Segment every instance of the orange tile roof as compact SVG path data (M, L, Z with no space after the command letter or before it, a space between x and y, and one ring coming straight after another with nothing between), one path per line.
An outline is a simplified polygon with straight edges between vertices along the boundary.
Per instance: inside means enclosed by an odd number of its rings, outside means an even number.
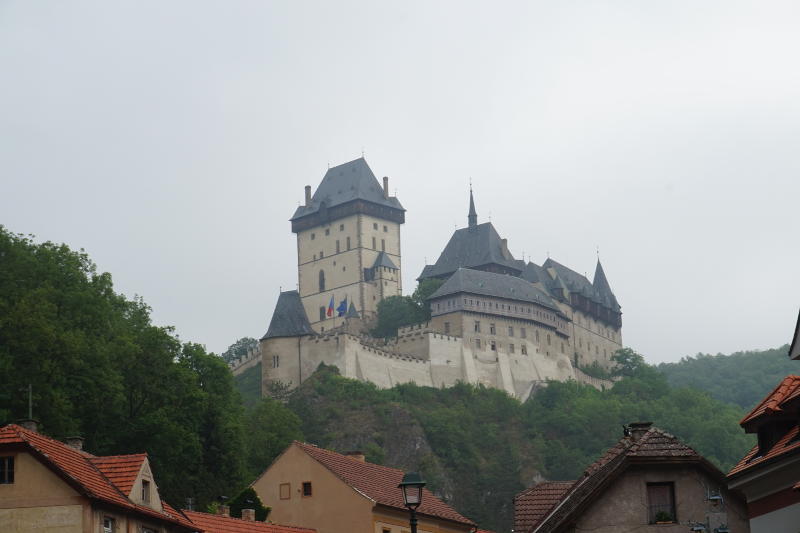
M744 426L762 417L781 411L790 402L800 397L800 376L793 375L789 375L763 400L740 421L740 425Z
M99 470L126 496L130 495L134 483L141 469L143 463L147 455L143 453L139 454L93 457L88 458L91 463Z
M398 485L402 480L404 472L397 469L365 462L328 450L310 444L294 441L294 444L304 451L349 485L367 497L379 504L405 511L402 492ZM475 526L474 522L460 514L454 509L435 496L428 489L423 489L422 503L416 511L421 514L436 517L460 523Z
M787 454L794 452L800 452L800 427L794 426L765 453L761 456L757 456L759 449L758 445L754 446L742 460L734 466L728 474L729 477L737 475L752 467L760 465Z
M241 520L242 519L188 510L183 510L184 515L188 518L196 525L207 533L316 533L315 529L279 525L262 522Z
M101 459L83 451L79 451L61 442L14 424L0 427L0 444L21 444L32 450L35 456L48 463L88 498L99 500L128 509L137 511L155 518L179 524L190 529L197 529L178 513L173 514L168 511L162 513L150 508L135 504L95 465L94 461Z
M541 519L564 495L573 485L574 485L574 481L553 481L540 483L517 494L514 499L514 531L527 531L537 524Z

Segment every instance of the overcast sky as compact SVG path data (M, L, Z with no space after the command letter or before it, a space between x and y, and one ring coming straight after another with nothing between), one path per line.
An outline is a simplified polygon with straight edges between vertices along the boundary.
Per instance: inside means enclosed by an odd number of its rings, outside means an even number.
M592 278L598 245L607 276L623 308L623 341L657 363L690 355L776 347L790 341L800 302L797 204L800 163L800 4L792 1L469 2L63 1L0 0L0 222L10 230L85 249L101 269L112 273L118 291L146 299L158 325L174 325L181 338L220 352L241 336L260 337L266 331L279 289L296 287L296 243L288 222L308 183L316 188L327 168L364 155L377 176L386 176L407 211L403 235L403 281L410 293L424 264L437 258L456 226L466 225L469 178L473 179L480 222L490 219L515 255L541 263L549 256Z

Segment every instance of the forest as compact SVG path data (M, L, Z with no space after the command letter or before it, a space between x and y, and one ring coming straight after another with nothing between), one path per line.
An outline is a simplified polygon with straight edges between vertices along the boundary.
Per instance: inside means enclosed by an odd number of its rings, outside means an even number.
M336 368L324 367L281 401L260 398L260 366L233 378L224 359L198 344L180 341L171 328L152 324L149 306L140 298L129 298L115 292L110 274L100 272L85 253L0 229L0 369L7 378L0 392L0 421L12 422L27 415L27 386L32 384L34 417L40 420L42 432L60 439L77 434L86 437L85 449L99 455L148 451L164 499L180 507L191 496L202 509L224 496L236 496L295 438L340 451L363 450L370 461L405 469L420 469L435 492L484 527L502 531L510 529L513 495L540 479L574 479L605 449L621 437L623 423L646 420L684 440L725 471L754 444L737 424L746 409L776 385L781 376L794 371L783 349L726 356L695 356L670 365L650 366L629 350L620 380L609 390L600 391L574 383L551 383L523 404L499 390L461 384L445 390L406 385L384 390L339 376ZM227 358L248 342L231 346Z

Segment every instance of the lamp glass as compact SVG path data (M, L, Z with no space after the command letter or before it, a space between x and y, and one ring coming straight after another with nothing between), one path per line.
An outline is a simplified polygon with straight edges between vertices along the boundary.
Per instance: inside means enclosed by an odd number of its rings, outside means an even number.
M404 475L403 479L399 486L402 490L405 506L413 509L417 507L421 504L422 496L422 489L426 484L417 473L409 473Z

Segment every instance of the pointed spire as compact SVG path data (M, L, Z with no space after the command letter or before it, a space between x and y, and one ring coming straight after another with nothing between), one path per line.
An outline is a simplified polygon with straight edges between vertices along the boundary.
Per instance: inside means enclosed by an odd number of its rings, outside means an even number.
M597 289L601 291L606 291L610 294L612 292L609 284L600 261L599 256L598 258L596 268L592 284Z
M470 204L468 216L468 227L473 227L477 226L477 215L474 203L473 192L471 184L470 186Z

